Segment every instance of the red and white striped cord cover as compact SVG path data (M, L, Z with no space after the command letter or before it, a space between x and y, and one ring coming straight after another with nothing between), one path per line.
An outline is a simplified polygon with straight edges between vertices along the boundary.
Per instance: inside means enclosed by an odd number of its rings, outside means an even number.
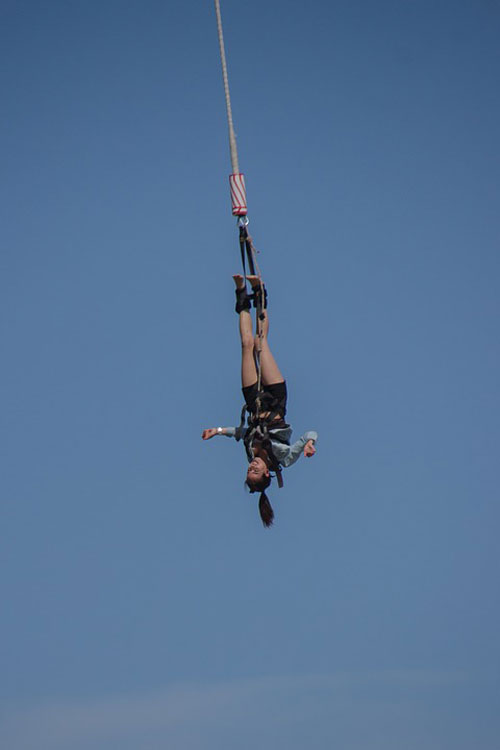
M244 175L240 173L229 175L232 207L232 214L235 216L243 216L247 214L246 193Z

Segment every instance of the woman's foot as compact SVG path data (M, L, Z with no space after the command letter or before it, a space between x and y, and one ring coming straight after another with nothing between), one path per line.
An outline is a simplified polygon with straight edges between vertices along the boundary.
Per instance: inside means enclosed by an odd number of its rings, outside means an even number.
M237 290L246 288L245 287L245 280L243 276L239 274L233 275L233 277L236 287Z
M253 290L260 287L261 282L258 276L254 275L247 275L246 278L249 282L252 287Z

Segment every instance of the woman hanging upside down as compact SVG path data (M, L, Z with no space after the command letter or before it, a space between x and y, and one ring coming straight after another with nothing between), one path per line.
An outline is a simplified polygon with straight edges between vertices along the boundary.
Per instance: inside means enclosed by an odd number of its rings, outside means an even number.
M259 509L264 526L270 526L275 516L265 491L271 482L271 471L276 474L278 485L282 486L281 470L296 462L302 453L309 458L315 454L316 431L308 431L294 444L290 445L292 429L285 421L287 398L286 383L271 352L268 342L269 321L267 311L267 292L257 276L246 276L252 287L252 296L248 296L244 276L235 275L236 293L236 311L239 315L239 327L242 349L242 389L245 401L240 427L222 427L205 429L202 434L204 441L218 435L243 439L249 464L245 482L251 493L260 492ZM251 313L251 297L256 308L261 311L260 320L260 334L254 337ZM258 353L260 354L261 388L259 393L257 367ZM248 411L247 427L244 426L244 411Z

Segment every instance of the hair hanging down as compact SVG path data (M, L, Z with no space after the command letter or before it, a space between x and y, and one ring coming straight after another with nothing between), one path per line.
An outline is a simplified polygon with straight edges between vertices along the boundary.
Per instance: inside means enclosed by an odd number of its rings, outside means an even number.
M259 511L261 519L265 527L269 527L273 524L274 514L271 504L264 490L271 484L271 475L265 476L258 482L251 484L247 480L245 483L251 494L261 491L259 501Z
M271 505L267 496L265 492L262 492L259 499L259 511L261 519L265 527L270 527L273 523L274 517L274 513Z

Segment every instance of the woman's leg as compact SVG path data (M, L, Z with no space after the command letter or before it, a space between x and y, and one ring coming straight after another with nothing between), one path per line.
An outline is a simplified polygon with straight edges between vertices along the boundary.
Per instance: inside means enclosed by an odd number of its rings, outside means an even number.
M241 368L241 379L243 388L254 385L257 381L257 373L254 356L254 340L252 319L250 312L246 310L242 310L239 314L239 327L242 351ZM245 285L245 279L240 275L233 276L237 289L242 289Z
M284 378L275 360L268 343L269 320L267 310L263 308L262 313L264 317L259 323L260 335L255 336L255 351L260 351L261 380L263 385L272 385L278 383L284 382ZM253 288L259 288L261 284L257 276L249 276L247 277Z

